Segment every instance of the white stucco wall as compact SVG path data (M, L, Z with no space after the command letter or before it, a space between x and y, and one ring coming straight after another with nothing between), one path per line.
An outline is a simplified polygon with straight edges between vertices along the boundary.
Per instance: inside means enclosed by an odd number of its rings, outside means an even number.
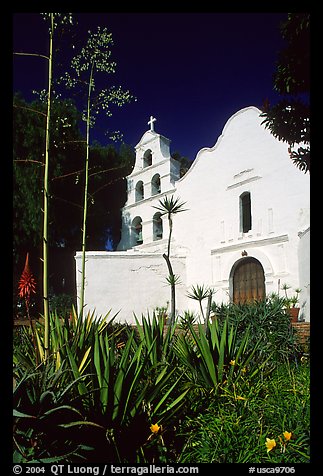
M116 321L134 323L134 313L140 320L143 315L151 314L158 307L166 306L170 300L170 288L166 281L168 274L167 265L161 253L141 254L137 252L94 252L88 251L86 255L85 311L94 310L97 317L104 316L111 310L111 317L117 313ZM185 266L185 257L172 258L174 273L182 277L182 284L177 285L177 309L179 310L185 307ZM77 289L79 293L81 281L81 252L77 252L76 257Z
M202 149L188 173L176 185L176 195L187 202L188 211L177 216L174 226L174 239L187 249L187 271L188 285L204 282L214 286L217 291L215 299L228 301L230 297L230 288L229 277L232 266L240 257L243 250L260 261L265 271L267 293L278 291L279 283L288 282L293 288L299 286L298 246L299 242L298 233L309 221L309 177L295 167L289 157L286 144L278 141L261 124L260 112L257 108L251 107L237 112L225 125L223 132L214 147ZM240 226L239 196L247 191L251 196L252 229L247 233L241 233Z
M299 263L299 283L301 291L299 298L301 311L300 312L300 317L310 322L310 230L308 227L307 229L299 233L299 247L298 251Z
M309 234L298 235L309 227L309 176L298 170L289 157L286 144L277 140L261 124L260 111L253 106L240 110L228 120L221 135L212 148L204 148L198 154L191 168L183 178L173 184L168 175L167 190L154 197L147 196L141 203L135 203L130 190L129 199L123 211L124 224L122 246L129 248L129 222L136 216L142 216L144 243L131 250L121 252L87 252L86 287L85 301L89 310L95 308L98 314L105 314L111 307L115 313L120 310L120 319L132 322L133 311L139 315L158 306L164 306L169 299L170 291L165 282L168 271L162 255L167 249L168 223L164 216L164 239L159 242L152 242L152 217L155 212L153 206L163 195L173 194L186 204L187 211L173 216L172 260L175 273L179 275L182 283L177 289L177 307L180 312L187 309L197 310L197 305L185 295L192 285L209 285L216 291L213 299L217 302L228 302L232 296L232 268L242 257L242 252L258 260L264 269L266 293L278 292L280 284L287 283L293 289L302 287L303 317L309 321ZM170 158L168 151L169 141L154 133L147 131L138 145L136 166L128 181L142 176L147 190L152 176L159 168L154 166L160 161L162 175L170 170L170 163L164 163L165 157ZM246 234L240 230L240 217L239 196L248 191L251 197L252 228ZM153 152L152 166L144 170L140 169L141 157L148 144ZM80 253L76 255L77 269L80 269ZM76 271L79 283L80 272Z

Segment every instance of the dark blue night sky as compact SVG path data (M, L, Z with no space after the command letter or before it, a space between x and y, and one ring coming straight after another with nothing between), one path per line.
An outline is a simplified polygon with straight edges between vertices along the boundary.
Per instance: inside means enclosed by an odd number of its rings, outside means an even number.
M155 131L171 139L171 152L178 152L192 160L201 148L214 146L227 120L240 109L252 105L260 108L266 98L275 103L280 98L273 90L273 75L278 55L284 44L279 29L281 22L287 20L287 13L170 13L89 13L73 14L79 23L73 30L79 39L85 37L88 30L94 31L98 25L111 31L114 41L113 58L117 63L117 72L113 75L102 75L112 84L128 89L137 97L137 101L116 111L112 118L101 117L92 136L105 145L104 131L119 129L124 133L124 142L134 147L149 127L147 123L151 114L156 118ZM47 53L47 25L38 13L15 13L13 17L13 51L20 52ZM35 99L31 90L46 88L46 62L38 58L14 56L13 67L13 87L15 91L21 91L27 100ZM65 58L60 52L60 60L64 63Z

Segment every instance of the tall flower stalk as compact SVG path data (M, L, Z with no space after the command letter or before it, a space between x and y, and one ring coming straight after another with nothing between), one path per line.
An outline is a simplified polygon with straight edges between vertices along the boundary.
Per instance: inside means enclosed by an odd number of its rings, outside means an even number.
M43 300L44 322L44 345L45 359L49 358L50 332L49 305L48 292L48 196L49 198L48 189L49 159L50 135L51 100L52 82L53 45L54 23L54 15L52 12L50 15L49 42L48 73L48 83L47 106L46 125L45 148L45 162L43 188Z
M119 87L112 86L109 88L98 91L94 97L92 93L96 90L95 83L95 76L97 72L111 73L115 73L116 63L110 59L111 53L110 47L113 43L112 36L105 28L101 30L99 26L94 34L90 30L86 45L81 49L80 53L73 58L71 62L71 68L75 74L71 75L68 71L62 79L68 88L86 84L87 88L86 93L86 107L83 116L83 118L86 123L86 153L84 171L84 192L83 211L82 234L82 258L81 279L79 307L79 316L83 318L83 313L85 305L84 299L85 295L85 262L88 208L90 195L88 190L89 184L90 134L90 130L95 124L96 117L102 110L108 117L112 117L111 105L120 107L134 99L128 90L123 90ZM109 139L116 140L121 137L119 131L111 133Z
M87 210L88 208L88 192L89 164L90 142L90 123L91 101L92 83L94 68L94 61L92 61L89 81L88 88L87 105L86 128L86 148L85 171L84 196L83 209L82 241L82 260L81 283L80 308L80 315L83 315L84 304L85 282L85 263L86 241Z
M58 20L62 24L68 23L72 24L72 18L71 14L49 13L42 13L44 20L49 21L49 56L36 53L14 53L25 56L35 56L47 60L48 64L48 70L46 102L47 108L46 107L45 146L45 158L44 167L43 190L43 222L42 245L43 280L43 305L44 327L44 354L45 360L49 357L50 335L50 322L49 309L48 286L48 213L49 191L49 168L50 146L50 134L51 112L53 72L53 53L54 31L58 24ZM44 112L37 111L33 111L42 114Z

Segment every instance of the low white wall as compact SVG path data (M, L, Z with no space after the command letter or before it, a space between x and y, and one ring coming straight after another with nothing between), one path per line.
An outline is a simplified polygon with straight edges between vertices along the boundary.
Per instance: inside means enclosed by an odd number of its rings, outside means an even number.
M166 281L168 274L167 264L161 254L142 254L138 252L94 252L88 251L86 255L85 311L95 311L98 318L106 314L111 310L111 317L118 312L116 322L135 323L134 314L141 319L142 314L151 313L157 307L167 306L170 299L170 287ZM171 259L174 273L182 278L180 283L176 288L176 307L179 312L184 309L187 302L185 282L186 284L185 257L176 257ZM81 252L77 252L75 257L76 261L77 289L79 295L81 280Z
M301 290L300 297L300 304L301 310L300 317L305 319L305 321L310 321L310 227L303 232L299 233L300 240L298 252L299 266L300 287L302 291Z

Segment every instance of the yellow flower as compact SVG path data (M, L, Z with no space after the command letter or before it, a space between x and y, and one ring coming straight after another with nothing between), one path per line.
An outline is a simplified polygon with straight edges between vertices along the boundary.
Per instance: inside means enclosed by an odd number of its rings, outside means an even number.
M241 396L237 396L236 399L237 400L247 400L247 399Z
M276 443L275 439L272 439L266 438L266 443L265 443L267 448L267 452L271 451L276 445Z
M160 426L157 424L152 424L150 427L151 432L155 434L157 434L160 429Z
M289 441L291 439L292 433L290 432L285 431L283 434L285 438L285 440Z
M242 372L245 373L247 372L247 368L245 366L243 369L242 367Z
M232 360L228 363L233 366L235 365L235 360Z

